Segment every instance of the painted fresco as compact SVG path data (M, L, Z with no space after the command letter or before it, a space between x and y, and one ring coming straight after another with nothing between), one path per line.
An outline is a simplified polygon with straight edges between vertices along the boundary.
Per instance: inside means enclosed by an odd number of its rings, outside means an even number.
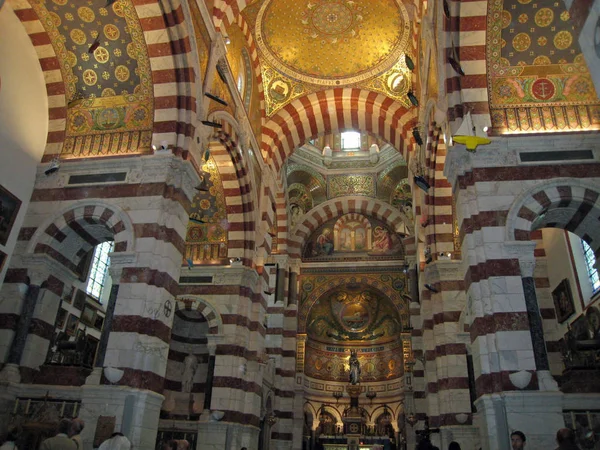
M325 223L310 236L305 245L303 254L305 259L332 259L382 257L403 257L404 249L401 240L404 236L394 232L381 222L359 214L348 214L337 219L333 219Z
M528 0L489 0L488 32L487 39L488 78L492 124L499 132L529 132L592 129L600 129L600 105L578 41L580 31L571 20L563 2L544 2Z

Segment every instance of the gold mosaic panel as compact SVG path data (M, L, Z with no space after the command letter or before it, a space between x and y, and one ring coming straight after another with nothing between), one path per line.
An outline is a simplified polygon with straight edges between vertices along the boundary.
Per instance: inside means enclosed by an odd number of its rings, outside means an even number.
M374 197L376 185L374 176L369 175L334 175L327 178L328 190L328 198L332 198L349 195L362 195Z
M407 12L402 3L391 0L379 0L375 2L368 0L302 0L294 2L283 0L265 0L257 14L255 34L257 44L266 61L278 71L300 81L328 86L335 86L345 83L357 83L381 74L396 64L407 45L410 35L410 25ZM289 46L290 41L298 44Z
M204 80L206 73L210 51L211 42L209 34L204 24L198 5L193 1L188 3L192 17L195 33L197 52L202 80Z
M591 77L577 40L578 33L563 2L545 2L530 0L489 0L487 45L488 67L488 83L492 124L497 131L507 133L600 129L600 107Z
M321 380L341 382L348 381L349 377L349 348L342 347L317 345L309 340L306 346L306 353L304 371L306 375ZM396 344L396 346L377 346L362 348L358 348L358 358L361 369L360 382L372 382L398 378L404 374L403 353L401 345Z
M144 36L133 5L130 1L120 0L109 6L102 0L90 0L80 3L57 0L31 2L50 38L60 64L60 68L66 87L67 107L66 139L62 157L128 153L149 149L153 119L152 86L151 71ZM125 136L121 138L116 135L123 132Z
M185 259L197 264L210 264L226 262L228 247L228 225L224 192L222 183L215 160L211 157L202 167L202 171L207 175L207 183L208 191L198 191L192 201L191 206L190 219L197 219L197 221L190 220L187 227Z

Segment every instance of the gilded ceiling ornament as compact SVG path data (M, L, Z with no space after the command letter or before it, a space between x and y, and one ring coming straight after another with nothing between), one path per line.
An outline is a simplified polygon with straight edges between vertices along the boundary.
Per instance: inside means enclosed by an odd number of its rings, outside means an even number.
M93 11L88 7L83 6L83 7L78 8L77 13L80 19L87 23L92 23L95 19L95 15Z
M291 3L284 0L266 0L261 6L256 19L256 41L265 61L283 75L300 82L324 86L338 86L357 83L381 74L395 65L407 47L410 34L410 25L407 12L401 1L381 0L375 2L368 0L305 0ZM302 43L296 46L289 46L290 41Z
M49 36L60 65L61 74L66 87L67 107L66 137L61 157L130 153L149 149L152 132L153 111L151 71L142 29L132 1L119 0L107 6L106 0L88 0L77 5L65 0L53 0L46 2L33 2L32 6ZM117 138L111 133L122 133Z
M489 5L489 21L487 41L487 61L490 109L493 127L502 133L523 132L562 131L599 128L594 118L600 115L600 104L592 84L590 74L584 62L578 58L581 53L578 42L574 39L575 25L567 19L569 15L562 2L533 2L529 0L490 0ZM528 20L513 20L527 16Z
M114 41L120 37L120 32L118 28L114 25L112 24L108 24L104 26L104 33L107 38Z

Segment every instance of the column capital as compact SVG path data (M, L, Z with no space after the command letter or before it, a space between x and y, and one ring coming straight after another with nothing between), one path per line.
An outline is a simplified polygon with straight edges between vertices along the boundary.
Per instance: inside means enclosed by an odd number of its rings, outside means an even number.
M109 255L110 258L109 273L113 281L113 283L118 284L120 281L122 271L125 267L129 267L133 265L137 262L137 252L114 252Z
M209 352L210 356L215 356L216 352L216 349L219 343L224 340L224 336L222 335L207 335L207 348Z
M59 279L64 281L73 279L75 275L67 268L46 254L30 254L21 256L23 264L28 268L27 273L31 285L41 286L42 283L48 279L49 275L53 275Z
M530 241L507 241L504 245L507 256L518 259L522 277L524 278L529 277L533 277L534 270L536 265L536 261L534 253L536 242Z

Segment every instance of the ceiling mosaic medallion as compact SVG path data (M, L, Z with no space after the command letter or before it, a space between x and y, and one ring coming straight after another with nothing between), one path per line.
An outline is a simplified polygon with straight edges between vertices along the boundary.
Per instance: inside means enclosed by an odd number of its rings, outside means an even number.
M400 1L388 0L304 0L293 2L282 0L267 0L262 4L257 17L256 35L259 48L267 62L277 70L298 81L329 86L360 82L377 76L393 67L398 61L407 46L410 33L410 25L406 10ZM280 97L290 95L290 86L284 86L279 78L273 76L273 88Z

